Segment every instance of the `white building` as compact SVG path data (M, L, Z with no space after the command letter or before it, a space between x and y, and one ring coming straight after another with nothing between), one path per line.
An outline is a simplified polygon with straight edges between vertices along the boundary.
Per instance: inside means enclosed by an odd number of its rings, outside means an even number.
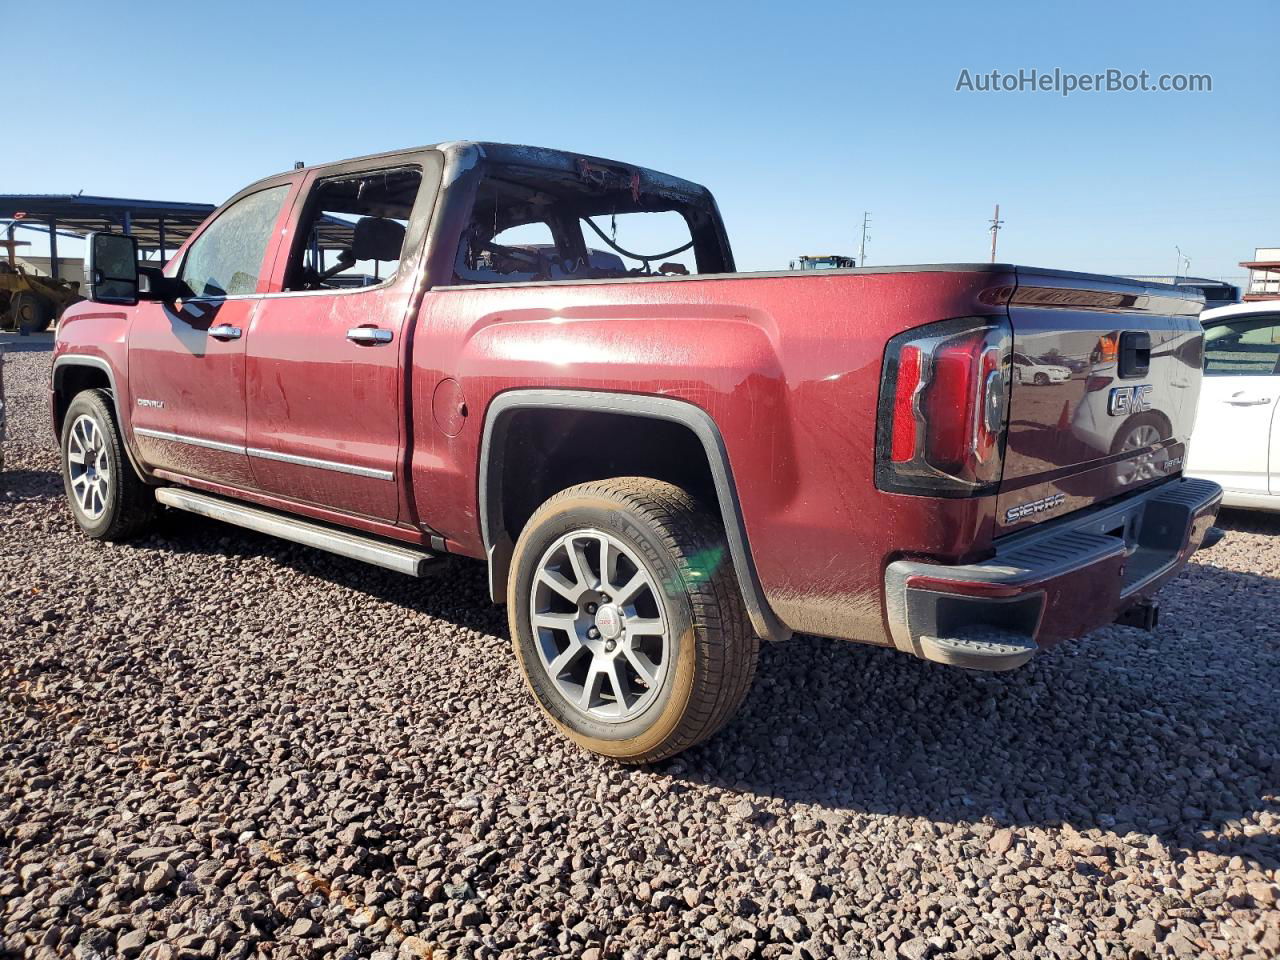
M1241 262L1241 266L1250 270L1249 279L1244 292L1243 301L1252 301L1280 299L1280 247L1255 248L1254 258L1250 261Z

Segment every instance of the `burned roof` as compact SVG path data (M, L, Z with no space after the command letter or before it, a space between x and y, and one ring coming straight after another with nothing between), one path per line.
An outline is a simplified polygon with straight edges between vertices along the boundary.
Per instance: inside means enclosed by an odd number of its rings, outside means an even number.
M461 165L468 166L477 161L507 167L525 167L583 177L618 175L637 178L639 187L647 193L669 193L683 196L708 194L707 188L697 183L634 164L570 151L535 146L484 141L445 141L438 143L329 162L301 168L321 170L347 163L383 159L394 162L410 154L433 150L441 152ZM291 171L283 171L265 179L272 179Z

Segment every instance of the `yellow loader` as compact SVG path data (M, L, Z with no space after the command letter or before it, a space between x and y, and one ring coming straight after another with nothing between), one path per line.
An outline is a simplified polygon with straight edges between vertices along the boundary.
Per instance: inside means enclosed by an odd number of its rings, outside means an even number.
M0 260L0 329L23 329L34 332L47 330L68 305L83 299L78 292L79 284L27 273L23 268Z

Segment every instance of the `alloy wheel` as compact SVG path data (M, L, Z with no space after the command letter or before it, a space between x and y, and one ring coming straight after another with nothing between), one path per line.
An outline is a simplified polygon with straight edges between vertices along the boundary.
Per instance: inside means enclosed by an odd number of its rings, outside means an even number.
M72 493L80 511L90 521L97 521L106 510L111 482L110 463L103 431L93 416L81 415L72 423L67 448L67 465Z
M631 548L612 535L594 528L567 533L551 544L539 561L530 601L530 620L541 665L563 699L573 708L599 721L619 723L634 719L650 707L661 690L670 664L672 646L662 592L652 575Z

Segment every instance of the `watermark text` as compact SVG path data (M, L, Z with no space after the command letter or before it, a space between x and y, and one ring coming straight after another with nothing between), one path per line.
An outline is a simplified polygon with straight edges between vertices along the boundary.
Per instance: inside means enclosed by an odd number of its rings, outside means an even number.
M1209 74L1175 73L1154 74L1146 70L1134 72L1113 68L1094 73L1077 73L1055 68L1051 71L1022 68L1014 72L992 71L973 71L963 67L955 84L955 92L996 93L1015 93L1020 92L1053 93L1066 97L1078 92L1093 93L1125 93L1146 92L1211 93L1213 88L1213 77Z

